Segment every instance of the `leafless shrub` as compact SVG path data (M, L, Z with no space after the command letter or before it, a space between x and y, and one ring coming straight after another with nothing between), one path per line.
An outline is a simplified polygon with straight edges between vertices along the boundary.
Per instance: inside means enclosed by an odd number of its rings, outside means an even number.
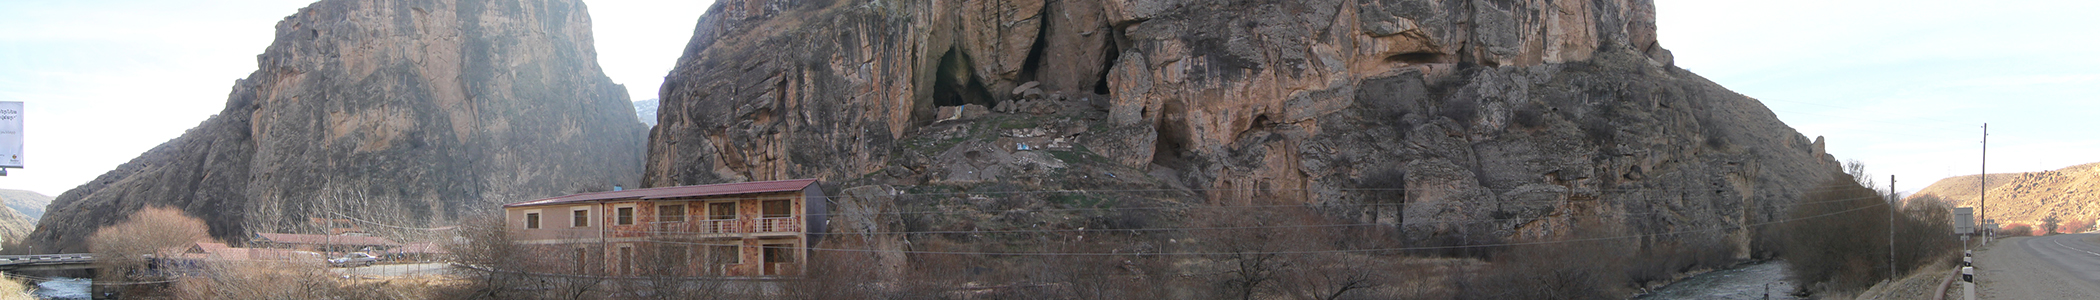
M1593 299L1622 298L1630 292L1626 281L1629 273L1625 266L1630 262L1622 244L1626 240L1610 239L1595 239L1608 234L1602 225L1586 222L1580 231L1552 239L1569 242L1537 241L1545 243L1517 245L1495 255L1491 264L1468 270L1452 278L1457 299ZM1687 255L1670 255L1676 257L1690 257Z
M458 263L484 271L465 273L465 283L444 292L445 298L458 299L514 299L525 298L530 294L523 291L526 287L542 283L541 281L515 271L527 269L528 262L520 260L527 251L506 228L500 216L482 216L463 219L458 231L463 242L445 244L447 251L453 254Z
M795 299L879 299L892 283L881 279L876 252L856 252L820 251L811 255L811 262L807 269L808 273L801 279L787 283L784 298Z
M1960 244L1949 221L1953 218L1949 212L1949 205L1935 196L1927 195L1907 202L1901 209L1896 220L1894 258L1898 271L1911 271L1921 267L1944 261L1958 260Z
M161 207L148 207L135 212L122 222L99 229L89 237L89 247L96 257L96 263L101 271L97 282L125 282L141 280L156 280L164 274L145 274L140 272L148 262L148 256L170 257L197 242L210 240L207 225L199 219L189 216L177 209Z
M1839 175L1818 187L1790 212L1791 221L1783 226L1784 242L1780 257L1789 262L1791 275L1808 289L1800 293L1822 292L1843 293L1858 291L1892 275L1890 269L1905 272L1950 256L1958 243L1953 240L1945 201L1928 198L1898 208L1875 190L1859 185L1863 177ZM1890 252L1892 229L1895 236L1895 252ZM1848 166L1848 170L1857 170L1858 166Z

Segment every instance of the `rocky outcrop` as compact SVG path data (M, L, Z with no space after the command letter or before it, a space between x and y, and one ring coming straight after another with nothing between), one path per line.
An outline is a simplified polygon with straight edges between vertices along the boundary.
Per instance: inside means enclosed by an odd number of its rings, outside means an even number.
M1958 207L1977 207L1984 204L1983 214L2004 224L2015 223L2038 224L2046 217L2055 216L2061 220L2080 220L2091 221L2100 217L2100 163L2091 163L2054 170L2037 172L1988 174L1987 177L1974 175L1951 177L1936 181L1907 199L1915 199L1929 195L1937 197ZM1979 203L1979 190L1987 185L1988 202ZM1989 178L1984 182L1979 182L1978 178Z
M399 226L433 226L507 202L635 184L639 172L645 133L622 87L605 78L595 60L589 17L582 2L570 0L325 0L302 9L277 24L275 41L258 57L258 71L235 82L224 109L195 128L58 197L30 240L40 252L82 251L82 240L91 232L145 206L173 206L207 221L215 238L239 242L255 232L317 232L309 218L355 218Z
M1599 220L1616 232L1663 233L1730 227L1715 234L1634 240L1644 246L1677 243L1730 246L1745 255L1756 224L1771 221L1838 166L1761 104L1672 65L1671 54L1655 40L1653 4L1643 0L1599 1L1332 0L1288 1L1077 0L841 1L740 0L717 2L702 19L680 62L667 78L644 181L653 186L814 177L832 182L954 186L960 189L1179 189L1185 194L1146 194L1195 205L1306 204L1375 222L1400 223L1414 240L1461 236L1531 239L1561 237L1580 220ZM992 107L992 115L960 119L940 118L939 108L972 104ZM1040 99L1009 91L1039 81ZM1025 101L1050 110L1012 109Z

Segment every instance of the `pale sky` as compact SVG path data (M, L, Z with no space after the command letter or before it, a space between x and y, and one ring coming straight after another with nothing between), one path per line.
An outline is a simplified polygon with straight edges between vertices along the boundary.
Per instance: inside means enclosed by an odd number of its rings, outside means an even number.
M1991 122L1991 172L2034 171L2100 161L2100 95L2100 26L2089 13L2100 10L2100 1L1759 1L1661 0L1657 2L1661 43L1675 53L1678 65L1763 102L1790 125L1810 137L1827 136L1830 151L1840 159L1859 159L1885 184L1887 175L1898 175L1899 190L1916 190L1944 176L1977 173L1981 123ZM0 0L0 101L26 101L26 169L14 169L0 179L0 188L31 190L54 196L90 180L193 127L222 109L233 82L256 69L255 57L270 43L274 24L312 1L290 0L150 1L30 1ZM601 65L613 80L626 86L634 100L654 98L662 79L689 38L698 17L712 1L588 1Z
M2100 1L1950 1L1946 0L1846 1L1773 0L1751 1L1657 0L1659 41L1675 55L1677 64L1741 94L1761 100L1785 122L1810 138L1826 136L1829 152L1841 160L1859 159L1885 188L1889 175L1897 175L1897 191L1914 191L1950 175L1971 175L1979 172L1983 123L1990 123L1989 172L1994 173L2040 171L2100 161L2100 81L2100 19L2090 15L2100 9Z

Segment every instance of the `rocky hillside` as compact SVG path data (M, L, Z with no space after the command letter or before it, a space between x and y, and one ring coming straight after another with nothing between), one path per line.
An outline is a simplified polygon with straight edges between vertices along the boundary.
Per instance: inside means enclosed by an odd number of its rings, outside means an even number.
M32 191L22 190L0 189L0 200L4 200L5 207L0 207L0 245L10 245L29 235L35 227L45 208L52 201L51 197Z
M35 219L20 212L10 207L0 207L0 245L12 245L19 240L29 235L37 224Z
M8 208L12 209L24 215L33 221L42 217L45 209L53 199L50 196L32 191L22 190L0 189L0 200L4 200L4 205Z
M624 89L604 76L596 62L589 15L580 0L324 0L299 10L276 25L275 41L258 56L258 71L235 81L224 109L198 126L103 175L57 197L30 240L42 252L81 251L85 236L143 206L175 206L207 221L214 237L238 242L254 232L315 232L310 218L346 216L409 226L444 224L464 215L493 210L498 203L608 188L618 184L636 185L646 136Z
M2063 220L2083 219L2090 220L2100 216L2100 162L2040 172L1988 174L1986 182L1978 182L1979 175L1971 175L1946 178L1936 182L1912 195L1911 199L1927 195L1933 195L1961 207L1976 207L1979 203L1978 184L1987 184L1988 205L1984 212L1988 218L1998 219L2002 223L2019 223L2036 224L2043 218L2054 215Z
M961 1L723 0L708 10L665 85L644 179L651 186L814 177L845 186L889 183L958 199L942 210L983 210L986 217L907 222L918 228L992 229L1001 226L1058 226L1058 217L1011 220L997 211L1136 201L1139 197L1174 205L1307 204L1372 222L1404 224L1410 238L1480 237L1545 238L1565 236L1579 219L1604 221L1612 231L1654 233L1746 225L1775 220L1808 189L1838 171L1835 161L1757 102L1673 65L1671 54L1657 42L1651 1L1265 0L1229 1L1143 0L967 0ZM1630 240L1644 247L1668 244L1725 245L1739 255L1747 254L1754 229L1730 229L1709 235ZM1096 190L1099 194L1018 193L1014 191Z

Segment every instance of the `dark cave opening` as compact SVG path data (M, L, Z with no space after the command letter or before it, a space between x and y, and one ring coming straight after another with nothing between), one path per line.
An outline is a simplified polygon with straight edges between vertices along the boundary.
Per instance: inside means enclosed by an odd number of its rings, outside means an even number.
M935 106L958 106L966 104L974 104L990 106L995 103L991 94L970 68L969 58L961 54L956 48L951 48L942 55L935 76L933 98Z
M1048 43L1047 40L1050 24L1047 22L1038 22L1038 31L1032 43L1029 51L1023 62L1019 75L1018 82L1022 83L1039 80L1039 76L1040 66L1042 65ZM1047 20L1041 14L1038 14L1038 20Z
M1096 82L1093 85L1093 94L1106 95L1111 93L1111 91L1108 80L1116 63L1120 56L1121 49L1115 43L1111 42L1105 46L1106 53L1103 56L1102 67Z
M1155 139L1154 152L1152 162L1155 164L1179 170L1183 170L1189 163L1184 156L1191 136L1190 132L1182 115L1185 104L1177 100L1170 100L1163 103L1159 116L1159 121L1156 125L1157 135Z

